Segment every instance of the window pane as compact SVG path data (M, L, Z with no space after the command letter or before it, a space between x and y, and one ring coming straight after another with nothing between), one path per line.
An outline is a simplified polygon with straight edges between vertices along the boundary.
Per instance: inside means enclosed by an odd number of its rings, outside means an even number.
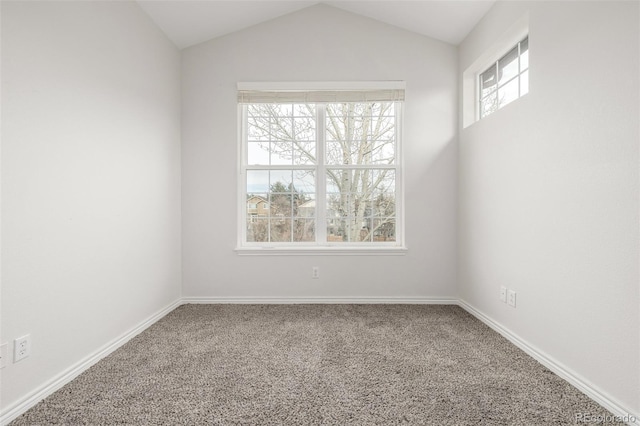
M395 139L395 118L393 117L381 116L383 117L372 117L371 124L370 139L380 141L389 141Z
M247 173L247 194L261 193L265 193L269 191L269 171L265 170L248 170Z
M296 117L293 121L293 139L300 141L315 141L315 117Z
M340 192L340 170L327 169L326 190L327 193L335 193Z
M359 234L359 241L364 242L371 242L373 238L373 220L370 218L364 218L361 222L361 226Z
M294 222L294 230L293 241L300 242L308 242L315 241L315 220L296 219Z
M520 68L521 72L528 68L529 64L529 60L528 55L529 57L528 46L528 38L527 38L520 43Z
M378 217L382 217L395 216L395 194L391 194L387 196L382 195L373 200L374 206L374 216Z
M498 109L497 92L494 92L489 95L481 100L480 105L480 117L482 118L494 112Z
M370 173L370 170L362 171L364 170L340 169L327 169L327 193L334 192L345 194L358 191L358 187L362 184L362 179L363 173Z
M268 194L248 194L246 204L247 202L247 216L252 216L252 215L257 217L262 216L268 216Z
M395 241L395 220L392 216L388 218L374 219L373 222L373 229L372 236L374 242Z
M372 242L372 235L371 220L367 218L363 218L362 220L352 220L351 227L351 234L350 236L351 242Z
M266 219L248 217L247 222L247 233L246 237L248 242L264 242L268 241L268 220Z
M326 160L327 164L337 165L338 164L353 164L353 158L352 160L350 141L339 140L341 141L327 141L326 146Z
M370 146L365 148L364 164L393 164L395 161L395 138L396 134L395 123L395 117L383 115L386 111L382 110L380 115L371 119L371 139Z
M264 142L248 142L247 145L248 165L269 165L269 144Z
M518 74L518 50L517 45L501 59L498 62L498 74L499 76L498 81L499 85L503 85Z
M315 193L315 170L293 170L293 191L302 194L310 194Z
M386 193L379 193L373 200L373 215L376 217L391 217L395 216L395 209L396 205L394 192L390 192Z
M300 218L315 218L316 211L316 205L315 194L310 194L312 195L307 195L303 198L298 198L294 206L294 216Z
M356 103L339 103L335 104L326 104L326 141L338 141L347 142L346 147L354 138L354 130L356 126L353 120L358 116L357 110L361 110ZM350 151L347 147L346 152Z
M271 218L280 217L289 217L293 215L292 209L291 194L276 194L272 193L269 198L269 213Z
M299 165L315 163L315 152L316 146L315 142L304 141L295 143L282 141L270 142L272 143L262 142L247 142L247 165L287 165L294 164Z
M279 142L272 142L270 145L270 160L272 165L288 165L292 164L293 148L293 144L290 142L277 141Z
M498 108L502 108L505 105L511 102L519 97L519 88L518 83L519 85L518 77L504 86L499 88L498 92L499 102Z
M496 89L496 69L495 65L490 68L480 75L481 97L484 97Z
M269 145L257 145L248 147L248 164L271 164L276 165L299 164L311 164L315 162L316 118L315 106L303 104L253 104L247 106L247 142L263 142L272 141ZM261 148L268 152L270 160L265 162L264 153L260 152L257 148Z
M395 170L389 169L379 169L373 171L372 176L372 192L375 194L381 194L394 193L395 189Z
M293 128L292 105L264 104L253 104L248 107L248 140L257 140L264 141L268 140L275 141L293 141Z
M371 164L380 164L389 165L395 163L395 140L390 140L388 141L378 141L373 143L371 149Z
M395 140L396 136L395 123L395 106L393 102L362 102L358 103L327 104L326 151L327 164L358 164L362 165L379 163L390 164L395 161Z
M520 85L520 95L522 96L528 93L529 89L529 73L527 69L520 77L521 82Z
M353 139L334 141L328 141L326 144L326 156L327 164L343 164L347 165L354 164L365 164L362 158L360 158L363 149L365 149L368 141L361 138L358 140L351 140Z
M342 224L340 210L340 194L332 193L327 196L326 214L327 232L327 241L343 241L344 232L341 227Z
M263 104L257 104L253 105L249 105L247 109L247 137L249 141L268 141L270 138L270 115L268 110Z
M327 242L343 242L345 241L345 237L337 231L338 227L333 225L328 225L327 228Z
M327 193L327 233L329 241L359 242L364 241L374 241L375 223L381 222L382 218L393 217L395 213L395 170L389 169L366 169L344 170L328 169L334 175L327 178L328 182L327 188L332 188ZM373 220L377 217L377 222Z
M345 140L346 128L346 124L342 119L343 117L338 112L333 110L333 104L328 105L326 110L327 114L326 129L326 141L340 141Z
M350 195L348 192L340 193L341 192L335 193L327 193L326 207L326 211L327 217L331 217L335 218L340 217L347 216L350 208Z
M268 141L270 138L270 125L268 117L254 116L248 116L249 124L247 130L247 137L248 141Z
M286 116L280 115L280 111L272 111L273 114L270 118L270 136L272 141L279 142L290 142L294 140L293 131L293 120L290 115ZM274 109L279 109L284 106L275 106Z
M351 229L353 221L353 216L351 213L353 209L352 194L346 192L338 193L327 194L327 204L326 208L327 222L327 241L346 242L350 241Z
M291 227L292 221L290 217L275 217L270 220L270 242L287 242L292 240Z
M272 192L290 192L290 186L292 182L292 170L270 170L270 183L269 190Z
M378 217L395 216L395 170L380 170L374 173L374 182L375 186L372 192L372 215Z
M349 222L346 218L342 217L337 217L327 220L327 242L349 242Z
M293 148L293 164L297 165L316 164L316 145L315 141L295 141Z
M344 139L352 143L349 145L354 145L354 141L357 145L357 142L367 138L369 131L370 122L371 118L370 115L350 115L345 117L341 117L345 123L345 132Z
M302 104L293 104L292 109L293 118L292 125L292 138L299 141L315 141L316 135L316 113L314 105Z

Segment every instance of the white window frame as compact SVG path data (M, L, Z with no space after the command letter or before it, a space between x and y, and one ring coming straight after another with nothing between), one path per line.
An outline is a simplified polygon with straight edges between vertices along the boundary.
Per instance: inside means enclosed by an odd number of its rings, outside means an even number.
M478 73L476 77L477 85L477 112L476 119L479 120L484 119L514 101L528 94L528 82L527 85L527 92L523 94L521 85L523 73L529 73L529 66L522 70L521 63L521 59L522 55L521 48L522 43L526 40L528 46L528 34L516 43L505 53L491 64ZM496 110L490 112L482 116L483 100L489 98L493 92L492 92L485 96L482 95L482 89L481 76L492 68L495 68L496 82L496 86L495 91L498 104ZM507 56L513 49L517 49L517 54L518 70L515 76L501 84L498 80L499 66L499 62ZM507 104L501 105L499 99L501 89L502 89L514 80L518 80L518 96Z
M247 139L243 104L238 103L238 240L236 252L242 255L403 255L407 250L404 244L404 208L402 144L402 102L396 102L396 141L395 164L387 167L395 170L396 211L395 220L395 242L327 242L326 231L327 220L325 208L326 188L325 170L327 166L324 161L315 165L316 175L316 240L312 242L246 242L246 225L247 212L246 193L246 183L247 173L252 167L247 164ZM397 81L377 82L285 82L273 83L255 82L238 83L238 91L312 92L363 91L405 90L405 83ZM324 106L322 102L309 102L316 104L318 113L316 141L318 151L316 157L324 159L324 122ZM369 168L381 168L377 165L371 166L348 166L348 168L364 167ZM296 166L285 166L289 169L295 169ZM264 165L257 168L265 169ZM307 165L300 168L309 168Z
M517 44L526 37L529 37L529 55L531 60L531 41L529 27L529 13L527 12L511 25L501 34L477 57L467 66L462 74L462 124L464 129L479 121L479 75L496 62L496 58L501 58L504 54L508 52Z

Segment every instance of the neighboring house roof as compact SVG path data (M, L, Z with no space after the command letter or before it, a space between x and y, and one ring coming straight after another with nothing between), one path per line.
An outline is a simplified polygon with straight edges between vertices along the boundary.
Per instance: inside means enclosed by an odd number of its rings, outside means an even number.
M298 206L298 208L315 208L316 204L316 200L310 200Z
M247 198L247 203L252 202L253 202L257 203L261 201L266 203L267 201L264 197L258 196L253 196L248 199ZM253 200L257 200L258 201L253 201Z

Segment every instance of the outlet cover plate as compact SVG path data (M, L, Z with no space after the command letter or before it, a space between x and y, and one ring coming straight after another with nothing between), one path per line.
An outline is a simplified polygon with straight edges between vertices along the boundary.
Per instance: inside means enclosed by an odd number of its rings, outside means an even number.
M515 308L516 306L516 292L512 290L508 290L508 305L509 305Z
M26 335L21 337L14 340L14 363L26 358L30 355L31 351L31 342L30 335Z

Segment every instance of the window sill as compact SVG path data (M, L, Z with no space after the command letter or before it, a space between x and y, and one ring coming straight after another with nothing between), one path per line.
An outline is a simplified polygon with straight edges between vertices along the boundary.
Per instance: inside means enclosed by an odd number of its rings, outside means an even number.
M327 246L325 247L236 247L235 252L239 255L257 255L262 256L275 255L294 256L298 255L302 256L311 255L341 255L374 256L378 255L393 256L405 255L408 251L406 247L397 246L375 247L345 247Z

